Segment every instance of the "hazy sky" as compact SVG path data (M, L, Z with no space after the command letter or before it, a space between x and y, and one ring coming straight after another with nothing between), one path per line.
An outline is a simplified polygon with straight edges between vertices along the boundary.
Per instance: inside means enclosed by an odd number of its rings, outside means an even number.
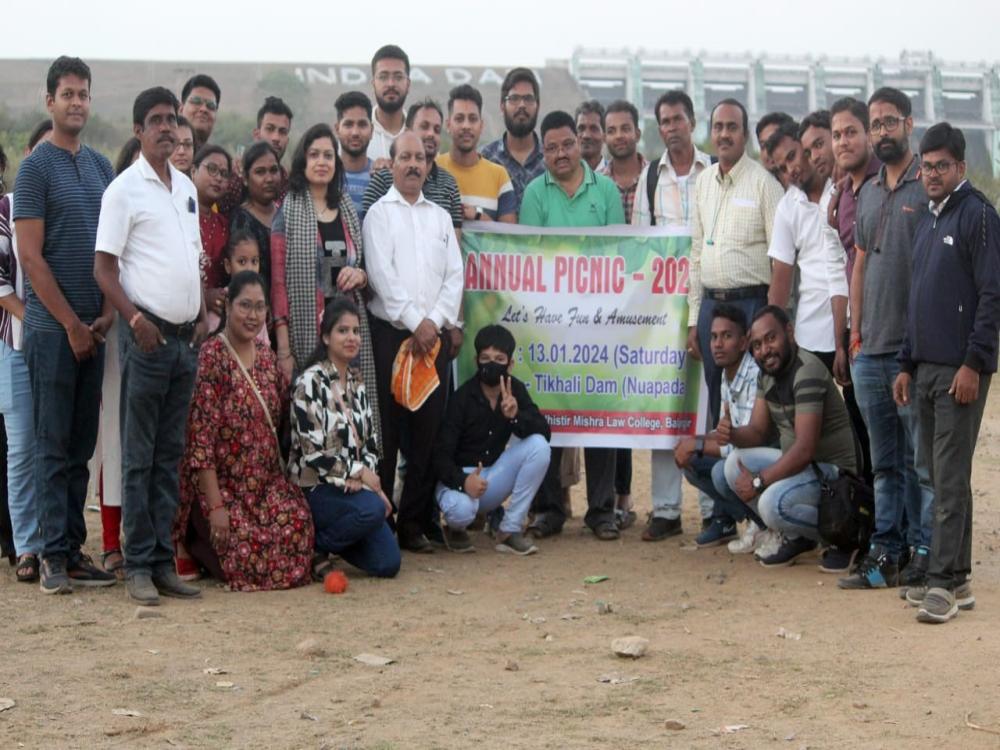
M903 49L931 51L942 60L1000 63L1000 47L995 39L1000 25L1000 0L961 0L952 4L931 0L897 0L888 3L869 0L764 0L760 2L717 0L683 3L648 0L558 3L544 0L491 0L484 2L445 0L285 0L263 3L229 0L151 5L120 0L52 0L41 4L4 2L0 58L51 58L64 53L88 58L338 63L365 62L381 43L400 43L416 65L539 65L549 58L568 58L575 46L659 50L752 53L885 57L895 61Z

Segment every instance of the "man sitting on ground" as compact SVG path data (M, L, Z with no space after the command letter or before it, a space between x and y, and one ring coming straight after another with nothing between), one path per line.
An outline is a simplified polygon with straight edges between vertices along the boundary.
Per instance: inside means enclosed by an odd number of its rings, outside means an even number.
M445 538L448 547L456 552L475 552L466 530L478 513L486 514L498 507L510 496L509 506L500 523L496 549L500 552L528 555L537 551L537 547L523 533L525 520L534 496L546 473L550 458L550 427L521 382L510 375L516 343L510 331L499 325L489 325L478 331L475 341L478 371L450 397L446 416L438 432L434 456L437 475L436 499L447 523ZM520 439L508 446L512 434Z
M733 427L730 420L721 419L716 431L723 442L728 441L741 450L733 451L726 460L724 472L729 493L746 503L757 500L759 514L768 527L781 533L784 539L775 553L758 557L764 567L791 565L800 556L815 549L818 542L818 507L820 499L820 483L816 469L829 481L838 478L840 469L857 472L858 450L846 407L832 376L819 359L796 344L793 326L784 310L770 304L755 313L750 332L750 349L761 371L754 408L748 426ZM779 436L781 450L764 446L775 427Z
M690 483L698 488L714 501L710 525L695 539L699 548L717 546L733 538L728 548L733 554L753 552L763 541L763 523L751 506L717 490L717 486L725 487L724 464L734 447L714 431L707 435L684 437L674 450L674 460ZM759 368L748 348L747 318L743 310L735 306L723 303L714 307L711 331L711 355L722 372L721 398L724 419L729 426L743 427L749 424L756 399ZM747 524L741 538L736 541L736 520L746 520Z

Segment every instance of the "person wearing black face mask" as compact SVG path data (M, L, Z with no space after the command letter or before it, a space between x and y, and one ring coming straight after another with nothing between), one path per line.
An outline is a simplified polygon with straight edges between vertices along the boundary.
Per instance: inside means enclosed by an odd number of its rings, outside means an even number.
M477 515L488 513L501 505L507 497L511 498L496 536L496 551L528 556L538 549L523 533L524 525L533 498L547 471L550 456L548 423L531 399L524 385L509 374L516 341L507 329L498 325L489 325L479 331L475 340L478 368L476 375L465 382L450 399L446 416L438 432L433 457L438 479L435 496L446 521L445 542L453 552L474 552L476 548L465 531ZM517 441L508 445L512 435Z

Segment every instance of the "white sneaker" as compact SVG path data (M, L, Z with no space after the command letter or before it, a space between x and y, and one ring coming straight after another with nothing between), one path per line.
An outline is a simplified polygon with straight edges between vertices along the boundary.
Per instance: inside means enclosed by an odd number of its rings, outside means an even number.
M760 537L764 532L754 521L748 521L745 526L741 535L738 539L730 541L727 546L728 551L732 554L747 554L753 552L757 545Z
M769 557L777 553L783 542L783 537L780 533L773 530L768 529L761 532L758 538L758 543L755 549L755 556L759 559Z

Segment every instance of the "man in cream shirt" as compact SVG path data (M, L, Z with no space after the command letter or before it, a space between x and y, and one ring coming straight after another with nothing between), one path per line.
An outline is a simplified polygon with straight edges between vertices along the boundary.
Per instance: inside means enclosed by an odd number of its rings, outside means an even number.
M372 339L381 408L383 455L379 473L383 490L392 497L397 451L402 449L408 465L400 502L397 527L401 547L416 552L433 551L424 533L435 521L433 494L435 477L431 469L431 450L444 411L450 361L456 353L444 329L460 327L459 314L463 285L463 264L451 217L445 210L425 198L421 189L429 167L422 141L413 131L405 131L391 146L393 186L366 214L363 231L367 270L374 295L370 305ZM392 365L402 343L409 338L415 354L429 353L438 339L442 343L435 362L441 384L419 409L411 413L395 402L391 394ZM400 445L405 423L408 444Z

